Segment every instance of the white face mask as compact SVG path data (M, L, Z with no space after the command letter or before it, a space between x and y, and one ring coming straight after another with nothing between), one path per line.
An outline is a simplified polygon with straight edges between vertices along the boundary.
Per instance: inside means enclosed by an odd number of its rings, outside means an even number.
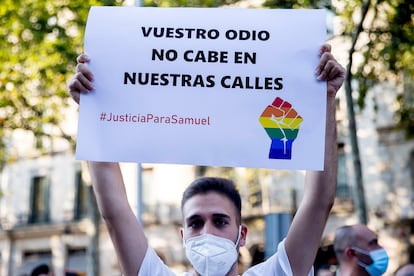
M240 226L237 240L235 245L231 240L213 235L209 234L205 234L190 238L183 243L186 251L186 255L195 270L202 276L222 276L226 275L237 260L238 256L238 252L237 247L239 242L241 230L241 226Z

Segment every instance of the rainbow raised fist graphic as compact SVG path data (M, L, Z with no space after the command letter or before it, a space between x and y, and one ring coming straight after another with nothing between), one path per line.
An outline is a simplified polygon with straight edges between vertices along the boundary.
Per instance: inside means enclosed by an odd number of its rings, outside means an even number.
M291 159L292 149L292 145L298 134L300 123L304 120L298 114L291 104L278 97L277 97L272 104L267 106L261 115L259 119L260 122L271 139L271 145L269 155L269 159Z

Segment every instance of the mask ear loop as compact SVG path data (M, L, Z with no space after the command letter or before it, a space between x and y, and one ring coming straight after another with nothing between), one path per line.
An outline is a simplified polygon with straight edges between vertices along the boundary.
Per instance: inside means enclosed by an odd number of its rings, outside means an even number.
M239 226L239 227L237 239L235 245L236 249L239 245L239 244L241 236L242 225Z
M183 248L186 248L186 243L184 239L184 238L183 236L182 241Z
M371 258L372 262L373 261L371 255L368 253L370 252L356 247L351 247L353 250L359 253L361 253ZM359 259L358 257L358 262L357 262L361 267L365 268L365 267L369 266L369 265L359 260Z

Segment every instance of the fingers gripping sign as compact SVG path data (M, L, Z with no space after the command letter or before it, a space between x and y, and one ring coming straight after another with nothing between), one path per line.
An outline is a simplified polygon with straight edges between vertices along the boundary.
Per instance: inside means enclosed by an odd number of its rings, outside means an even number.
M69 91L71 95L75 102L79 104L80 98L80 93L88 93L94 90L93 81L93 75L89 68L87 64L90 60L86 54L81 54L83 55L78 56L77 61L76 73L71 79L68 84Z
M278 97L277 97L272 104L267 106L261 115L259 119L260 122L271 139L271 145L269 153L269 159L291 159L292 153L292 146L293 142L297 137L299 130L299 126L303 119L296 111L291 104Z

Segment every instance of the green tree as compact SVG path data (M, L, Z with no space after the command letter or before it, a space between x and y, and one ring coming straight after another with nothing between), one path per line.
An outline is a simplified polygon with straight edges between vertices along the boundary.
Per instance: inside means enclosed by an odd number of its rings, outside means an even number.
M120 1L99 0L79 1L66 1L62 0L52 1L30 0L22 1L2 0L0 7L0 139L0 173L6 163L12 159L6 146L13 132L18 129L22 129L32 134L37 140L36 146L40 152L49 152L53 150L44 146L42 141L47 140L51 141L56 138L64 138L73 145L74 139L60 127L64 116L63 110L68 106L69 99L66 87L66 81L73 73L75 68L77 55L82 52L83 31L90 5L120 5ZM89 262L88 271L92 275L99 275L97 252L91 251L88 258ZM91 248L97 248L98 234L91 237ZM96 216L96 209L90 211L92 217Z
M39 142L46 138L62 137L73 143L73 138L66 134L59 126L63 116L62 110L68 103L66 84L67 79L73 74L77 55L82 52L82 45L83 31L90 5L113 5L120 4L119 1L44 1L32 0L22 1L2 0L0 7L0 125L0 170L9 157L5 149L5 145L13 130L22 129L32 132ZM38 148L42 150L42 143L37 143Z
M189 1L185 0L144 0L144 6L163 7L217 7L225 5L229 5L233 3L240 1L238 0L193 0Z
M358 216L361 223L366 223L367 219L362 178L362 171L357 140L354 104L362 109L365 105L365 101L370 88L379 83L386 81L393 83L398 90L395 96L395 101L399 107L395 113L396 127L405 131L408 139L414 138L414 69L412 65L414 61L414 22L413 18L414 4L409 0L404 0L328 1L324 0L316 1L307 0L291 1L267 0L264 6L283 8L327 8L340 19L342 28L340 35L350 42L350 47L348 55L347 76L345 81L350 135L353 157L357 195L356 201ZM356 89L351 85L354 80L357 84ZM358 63L354 59L355 55L359 57Z
M396 102L399 107L396 112L397 127L405 130L408 138L414 138L414 87L412 84L414 80L414 19L414 3L408 0L390 1L378 1L366 1L368 11L366 16L361 18L364 22L361 28L356 30L360 32L359 34L358 45L355 51L358 55L362 56L362 62L357 64L352 69L353 77L358 83L358 92L357 102L360 107L364 107L365 100L370 87L382 81L388 81L394 84L398 89L396 96ZM351 7L346 7L340 14L348 16ZM346 32L350 31L353 26L347 26Z
M347 99L351 144L353 151L353 161L355 170L357 214L361 223L367 223L367 217L365 204L361 165L356 133L356 125L354 111L354 102L360 109L364 108L369 89L375 85L385 81L393 83L397 89L395 96L395 101L399 106L395 113L396 123L396 128L404 130L408 139L414 138L414 97L413 84L414 72L412 64L414 56L414 47L412 47L414 38L414 22L413 17L414 5L408 0L393 1L388 0L347 1L335 11L339 15L343 27L342 36L348 37L350 41L350 47L348 55L347 76L345 82L345 88ZM356 87L352 86L353 80L357 83ZM358 61L355 57L359 57Z

